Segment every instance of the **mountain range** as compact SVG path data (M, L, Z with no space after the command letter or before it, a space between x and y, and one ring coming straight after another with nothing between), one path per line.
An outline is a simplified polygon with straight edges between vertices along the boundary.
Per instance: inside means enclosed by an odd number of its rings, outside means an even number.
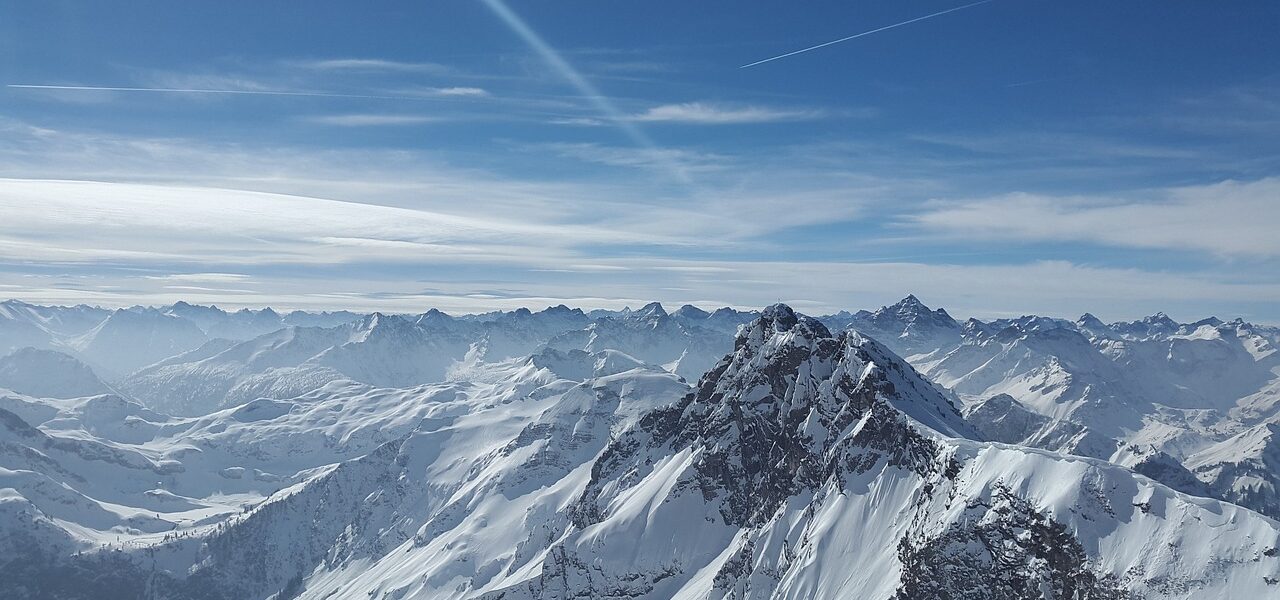
M1212 318L1182 324L1161 313L1129 323L1033 316L963 322L910 296L889 307L809 317L780 304L754 311L647 305L634 310L588 312L564 306L473 315L233 311L184 303L113 310L0 302L0 596L19 598L940 598L1264 598L1280 591L1280 328Z

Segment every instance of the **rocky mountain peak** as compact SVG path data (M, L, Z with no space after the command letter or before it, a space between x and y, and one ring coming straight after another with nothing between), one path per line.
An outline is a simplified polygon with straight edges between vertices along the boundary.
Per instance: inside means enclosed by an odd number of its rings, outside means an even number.
M703 376L696 391L672 407L653 411L637 427L615 443L596 477L612 476L606 469L642 459L643 447L678 449L693 446L700 450L697 469L702 479L697 489L723 491L721 514L728 523L749 523L768 518L790 496L802 489L816 489L831 479L866 470L884 458L901 467L923 473L944 469L933 442L916 428L922 425L953 435L965 427L957 410L912 368L877 341L853 331L834 335L816 319L797 313L785 304L774 304L738 332L734 351ZM592 500L599 490L589 488L584 498L580 523L591 522L599 512Z
M884 307L872 313L871 320L878 326L887 328L892 327L891 321L897 321L904 325L917 328L927 327L950 329L958 328L959 324L943 309L932 310L913 295L909 295L900 301L892 305Z
M631 318L643 320L668 317L668 313L659 302L652 302L635 311L629 315Z
M710 313L690 304L685 304L675 311L672 315L682 318L692 320L703 320L709 317Z
M455 322L455 318L433 307L418 317L416 323L421 326L431 328L447 328Z
M908 307L918 307L925 310L929 309L913 294L909 294L893 306L897 308Z
M962 330L966 336L973 337L981 337L992 333L992 328L986 323L974 318L969 318L963 323Z
M1105 324L1097 317L1091 313L1085 313L1079 317L1076 322L1079 326L1087 328L1106 328Z
M546 315L569 316L579 316L584 314L582 310L578 308L571 308L564 304L560 304L555 306L550 306L540 312Z
M813 318L797 314L789 306L780 303L768 307L762 311L759 317L743 326L738 332L735 341L735 357L745 360L753 357L764 349L765 361L771 360L778 347L813 347L818 340L831 339L832 335L825 325ZM744 356L740 355L744 349L748 352Z

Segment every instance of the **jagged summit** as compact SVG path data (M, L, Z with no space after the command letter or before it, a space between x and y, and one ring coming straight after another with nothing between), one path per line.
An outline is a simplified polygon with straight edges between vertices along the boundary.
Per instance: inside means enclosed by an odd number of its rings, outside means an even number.
M968 318L961 327L964 335L975 338L993 334L993 328L988 324L975 318Z
M1090 327L1105 328L1106 325L1097 317L1091 313L1086 312L1077 319L1076 323L1081 326Z
M734 353L728 356L700 382L700 389L705 389L709 381L716 380L716 386L732 380L740 392L748 392L762 374L768 381L774 395L780 398L791 396L790 404L809 393L807 400L814 401L824 393L819 390L826 384L845 391L862 388L874 390L873 396L916 421L945 435L976 437L955 408L937 389L904 360L872 337L850 330L834 334L819 320L796 312L786 304L775 304L764 309L756 320L745 325L736 336ZM737 374L748 374L744 380L736 380Z
M759 329L770 332L787 332L800 325L800 333L809 337L831 337L829 330L817 319L799 314L786 304L778 303L765 308L755 322L747 328L752 331Z
M1193 330L1206 325L1213 327L1218 327L1224 324L1225 322L1215 316L1211 316L1188 324L1188 327Z
M932 310L913 295L909 295L893 305L883 307L872 314L871 319L878 321L886 321L890 319L895 319L909 325L926 326L937 326L949 328L954 328L958 326L955 320L943 309Z
M928 307L923 304L914 294L909 294L893 306L894 308L906 307L918 307L928 311Z
M435 308L432 308L418 317L415 322L418 325L427 329L448 331L455 326L457 319L454 317Z
M652 302L633 312L628 315L630 318L644 320L663 318L669 315L660 302Z
M913 295L909 295L896 303L883 307L873 312L861 310L851 314L846 312L824 317L825 322L835 329L851 329L863 332L890 345L895 352L904 356L930 351L947 344L960 341L962 327L943 309L932 310Z
M580 316L586 314L579 308L571 308L564 304L558 304L560 305L550 306L539 312L539 314L548 315L559 315L563 316L570 315L575 315Z
M770 519L786 498L804 489L814 490L832 480L867 469L884 457L903 468L926 473L938 467L936 448L922 430L951 436L972 434L954 407L913 369L884 346L855 331L834 335L818 320L798 313L784 303L765 307L758 318L742 327L735 340L735 349L699 380L697 391L669 409L655 411L634 430L615 443L612 451L623 456L605 458L606 465L625 465L641 459L638 448L692 448L704 495L723 489L719 511L726 523L751 524ZM605 490L589 487L579 511L579 524L585 527L603 515L595 499Z
M404 321L404 320L398 317L391 317L380 312L373 312L357 321L353 325L353 329L358 332L371 332L380 328L392 327Z

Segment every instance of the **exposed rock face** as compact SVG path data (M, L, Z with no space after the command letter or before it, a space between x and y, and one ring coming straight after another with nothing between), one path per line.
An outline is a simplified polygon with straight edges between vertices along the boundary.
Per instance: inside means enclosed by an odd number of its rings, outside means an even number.
M1205 485L1212 496L1252 509L1280 520L1280 424L1266 423L1252 428L1191 456L1187 462L1193 471Z
M957 410L903 363L885 360L888 352L871 339L849 332L834 336L817 320L796 315L789 307L778 305L766 309L760 318L736 338L735 350L702 378L697 391L674 406L647 414L637 428L612 444L593 469L593 480L581 502L575 523L583 527L601 518L597 500L602 482L644 467L648 451L696 449L696 480L687 483L708 501L717 503L725 524L754 525L770 519L786 499L804 489L813 490L848 473L862 473L882 458L927 477L940 467L938 446L912 428L891 401L907 402L897 391L894 378L932 394L910 407L922 417L949 431L967 430Z
M838 329L852 329L866 333L885 343L895 351L904 356L931 351L941 346L959 343L963 327L943 309L930 309L913 295L909 295L900 301L872 312L860 311L851 314L843 313L828 318L828 324Z
M1091 564L1081 544L1067 528L1000 485L989 502L976 502L968 506L964 520L936 536L903 537L898 550L903 569L902 581L894 600L957 599L978 599L1038 600L1042 599L1115 600L1131 598L1114 576L1100 575Z

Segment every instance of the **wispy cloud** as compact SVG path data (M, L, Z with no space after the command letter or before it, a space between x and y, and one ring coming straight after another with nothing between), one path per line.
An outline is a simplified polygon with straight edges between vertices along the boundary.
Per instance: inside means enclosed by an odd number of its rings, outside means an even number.
M785 299L777 290L794 290L816 310L875 306L914 291L958 311L1020 310L1054 313L1110 308L1116 318L1214 303L1216 312L1249 310L1253 303L1280 303L1280 284L1271 273L1246 278L1237 270L1155 272L1141 269L1105 269L1069 263L1027 263L1029 253L1014 251L982 259L1002 264L944 264L973 240L1067 240L1128 247L1183 248L1232 256L1280 256L1267 225L1280 219L1268 203L1280 194L1280 181L1266 180L1151 191L1128 199L1022 194L916 206L903 196L952 196L935 182L873 177L843 170L855 160L813 164L813 155L770 151L760 158L684 147L657 158L644 149L593 143L529 146L514 150L554 165L559 156L628 168L568 181L548 181L450 165L422 151L218 144L197 140L113 136L99 132L75 133L0 120L0 176L78 178L154 184L0 180L0 267L0 283L21 283L21 297L34 300L126 304L184 299L233 305L400 310L476 310L546 303L620 307L641 300L757 305ZM887 207L935 244L953 244L932 254L900 248L859 256L860 245L887 243L875 225ZM652 181L655 162L683 161L709 183L676 194ZM501 280L526 291L518 297L486 299L467 295L490 287ZM198 273L239 273L253 278L198 281L181 276ZM442 291L423 295L423 277ZM841 233L809 236L803 226ZM82 277L77 288L65 288L70 273ZM988 290L1001 289L997 304Z
M540 224L278 194L221 189L107 183L0 179L0 209L7 216L0 228L0 256L17 261L93 263L107 261L129 261L139 264L341 264L366 260L426 263L437 261L500 260L522 263L564 253L568 247L628 240L645 244L659 239L584 226Z
M699 102L669 104L652 107L643 112L629 116L628 119L641 122L664 122L712 125L762 123L813 120L827 116L827 112L810 109L782 109L759 106L730 106Z
M482 88L474 87L442 87L440 88L423 88L417 91L425 95L429 95L445 97L486 97L491 95L488 91Z
M400 72L438 74L442 75L451 73L453 69L447 65L431 62L410 62L372 58L336 58L329 59L302 61L295 61L296 65L308 69L326 71Z
M677 70L674 64L647 60L604 60L596 59L588 62L588 67L597 72L617 74L651 74L670 73Z
M688 302L707 307L730 305L757 308L780 300L800 305L813 314L885 305L911 292L957 316L993 317L1029 312L1068 317L1101 307L1102 319L1128 319L1151 313L1156 306L1185 321L1205 316L1196 308L1210 302L1226 315L1244 315L1280 301L1280 284L1273 282L1240 282L1216 273L1190 275L1117 268L1098 268L1061 261L1044 261L1007 265L933 265L916 262L854 263L843 262L717 261L646 258L592 259L580 258L503 273L504 290L493 291L493 280L429 279L364 269L318 277L295 273L269 276L270 285L257 289L175 284L126 272L96 271L92 277L75 279L74 269L61 265L57 271L28 277L10 294L30 301L130 305L141 299L156 304L185 300L231 306L421 312L433 306L453 313L565 304L573 306L615 308L657 300L673 306ZM430 277L431 270L413 272Z
M908 217L910 222L929 230L972 238L1004 239L1035 242L1056 241L1085 242L1117 247L1204 251L1225 256L1280 257L1280 237L1274 225L1280 221L1280 178L1269 178L1250 182L1227 181L1216 184L1157 190L1137 199L1062 197L1018 193L971 201L938 204L931 210Z
M236 273L175 273L164 275L152 275L144 276L144 278L171 282L200 283L217 283L244 282L252 278L248 275Z
M351 114L323 115L304 117L309 122L324 125L344 127L392 126L400 126L417 125L441 122L447 120L440 117L421 115L397 114Z
M690 172L705 172L719 169L727 165L727 157L714 154L684 149L666 148L643 148L608 146L592 143L547 143L530 147L535 150L549 150L563 156L594 163L619 167L638 167L654 169L664 169L673 164L679 164L680 168Z
M371 94L354 94L312 91L302 91L259 89L176 88L160 87L98 86L77 85L9 84L5 87L16 89L48 90L57 91L120 92L139 92L181 94L248 95L310 97L364 99L413 99L407 96L395 96Z

